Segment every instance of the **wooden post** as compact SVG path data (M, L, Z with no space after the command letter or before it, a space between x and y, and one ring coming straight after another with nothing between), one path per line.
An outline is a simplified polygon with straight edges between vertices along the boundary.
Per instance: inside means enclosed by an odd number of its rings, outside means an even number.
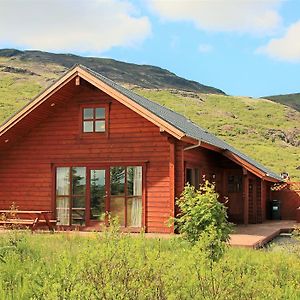
M248 225L249 221L249 179L247 170L243 168L243 192L244 210L244 224L247 225Z
M227 172L224 168L222 171L222 189L221 187L222 191L221 193L222 197L221 202L226 202L225 198L228 197L227 188L227 180L228 182L227 176Z
M262 178L261 181L261 207L262 221L263 223L266 219L266 183Z
M169 182L170 190L170 217L175 217L175 144L173 140L169 139L170 144L169 163L169 176L170 184ZM170 228L170 230L173 234L174 232L174 226L173 224Z

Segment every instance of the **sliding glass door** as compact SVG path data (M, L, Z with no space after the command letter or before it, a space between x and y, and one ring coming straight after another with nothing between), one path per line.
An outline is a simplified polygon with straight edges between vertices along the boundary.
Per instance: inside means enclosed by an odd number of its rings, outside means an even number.
M142 166L127 166L125 167L110 167L110 210L112 217L117 217L119 220L121 226L130 227L141 227L142 223Z
M106 221L106 213L109 212L112 217L117 217L121 226L128 227L142 227L142 166L123 166L99 167L79 167L56 167L56 216L58 220L58 225L73 226L71 225L83 226Z
M86 167L60 167L56 169L56 214L58 221L58 225L85 225L86 197Z
M89 217L90 221L99 221L103 222L105 219L105 212L107 211L106 206L106 200L107 196L106 187L106 170L104 169L90 169L89 171L90 185L90 194L89 201L90 211L90 215Z

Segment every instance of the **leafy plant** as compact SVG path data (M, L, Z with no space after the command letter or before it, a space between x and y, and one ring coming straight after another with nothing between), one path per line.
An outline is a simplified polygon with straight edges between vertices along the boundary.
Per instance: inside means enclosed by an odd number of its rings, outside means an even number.
M215 192L215 185L206 181L200 185L199 190L196 190L194 186L186 185L180 197L176 202L181 213L175 218L175 225L179 230L183 237L193 244L203 237L203 234L211 233L214 238L215 242L212 239L212 243L227 242L229 239L229 235L232 229L232 224L228 222L226 209L225 205L218 201L219 195Z

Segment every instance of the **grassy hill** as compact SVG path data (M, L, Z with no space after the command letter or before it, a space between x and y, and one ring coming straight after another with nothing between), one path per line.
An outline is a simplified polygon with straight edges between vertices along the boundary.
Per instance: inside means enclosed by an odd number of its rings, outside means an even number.
M71 54L56 54L39 51L21 51L13 49L0 49L0 57L4 60L3 65L12 61L17 64L25 66L26 71L26 64L57 65L67 70L76 64L82 64L119 83L146 88L171 88L190 91L209 93L224 94L224 92L218 89L201 84L195 81L184 79L169 71L155 66L147 65L140 65L118 61L112 59L91 57L83 57ZM12 72L16 70L11 69Z
M269 96L263 97L265 98L291 107L299 111L300 111L300 93L295 93L293 94L279 95Z
M245 153L277 172L288 171L293 180L300 180L300 112L290 107L264 99L255 99L244 97L236 97L219 94L205 94L198 91L189 91L178 88L166 88L158 85L154 88L139 87L123 80L126 86L131 88L136 92L148 98L174 110L184 115ZM43 89L49 85L66 71L66 66L49 60L22 59L21 55L0 55L0 123L23 106ZM154 79L151 84L155 85Z

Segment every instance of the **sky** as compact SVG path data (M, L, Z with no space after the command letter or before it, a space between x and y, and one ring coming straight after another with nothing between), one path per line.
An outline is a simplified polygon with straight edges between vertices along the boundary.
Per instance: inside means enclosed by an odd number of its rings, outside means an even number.
M84 56L106 57L133 63L155 65L169 70L179 76L221 89L228 94L256 97L300 92L300 0L129 0L125 1L117 0L0 0L0 48L14 48L24 50L40 50L58 53L72 53Z

